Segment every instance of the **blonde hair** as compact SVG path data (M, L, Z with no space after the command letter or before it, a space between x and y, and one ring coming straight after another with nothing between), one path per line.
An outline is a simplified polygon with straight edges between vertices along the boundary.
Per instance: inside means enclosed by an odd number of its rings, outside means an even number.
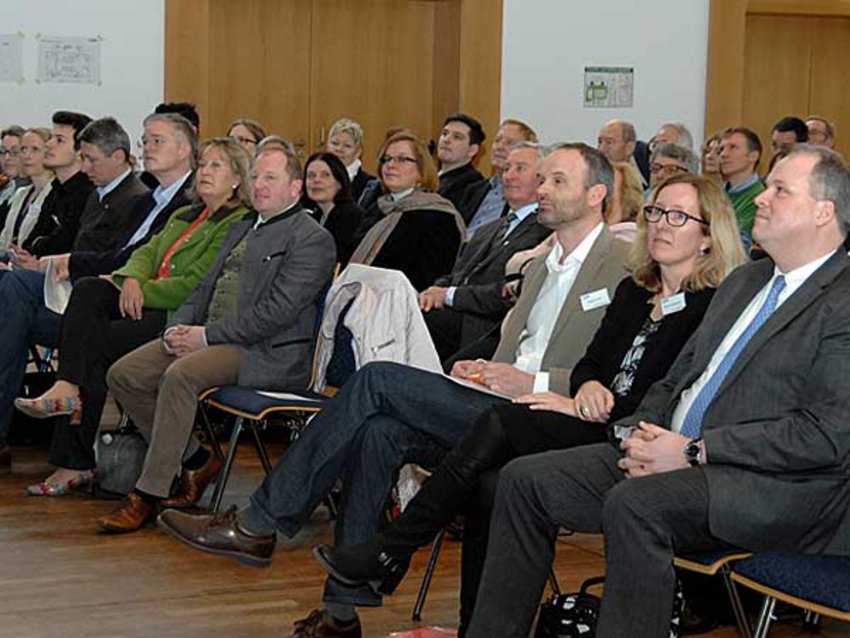
M328 134L328 139L339 133L348 133L351 137L354 144L357 149L362 149L363 130L360 124L352 119L348 118L341 118L333 123Z
M747 261L733 207L726 193L711 179L695 174L675 174L664 180L653 190L651 203L655 204L660 193L666 188L674 184L684 184L692 186L697 192L700 215L710 226L702 226L704 234L710 236L711 244L707 251L698 258L692 271L682 282L682 289L693 293L708 288L716 288L733 270ZM653 292L661 291L660 266L650 255L647 246L647 222L642 214L637 218L638 232L629 259L629 265L633 272L633 279L639 285Z
M233 192L231 201L238 200L243 206L251 207L250 192L250 174L252 159L244 148L231 137L218 137L209 139L201 144L198 151L199 162L208 150L216 148L222 151L228 158L231 170L239 179L239 184ZM196 171L196 180L198 174Z
M636 169L626 162L617 162L612 164L614 171L620 174L621 178L621 200L622 216L620 222L635 221L642 209L644 202L644 192L641 181Z
M378 153L379 176L383 185L382 166L381 159L390 145L397 142L410 142L420 174L419 187L423 190L436 192L438 184L438 177L436 167L427 147L421 138L409 129L404 129L390 136L384 141Z

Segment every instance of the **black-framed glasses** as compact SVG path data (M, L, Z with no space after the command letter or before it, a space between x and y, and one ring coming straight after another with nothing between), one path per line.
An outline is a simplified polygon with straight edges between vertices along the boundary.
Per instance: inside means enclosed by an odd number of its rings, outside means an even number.
M684 226L690 219L707 227L711 225L704 220L691 215L679 209L670 209L666 210L658 206L654 206L650 205L643 208L643 214L646 221L652 223L658 223L662 217L666 217L667 223L673 227L679 227Z
M670 175L689 172L688 168L674 164L662 164L657 162L650 165L650 173L657 173L662 172Z
M417 163L417 159L412 157L404 156L398 156L384 155L379 158L379 162L382 164L397 163L397 164L412 163Z

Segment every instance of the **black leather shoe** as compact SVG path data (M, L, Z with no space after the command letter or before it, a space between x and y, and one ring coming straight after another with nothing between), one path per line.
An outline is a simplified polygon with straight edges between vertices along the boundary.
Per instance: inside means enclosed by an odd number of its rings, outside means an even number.
M379 595L392 594L398 586L406 573L410 562L409 558L391 556L377 544L367 543L348 547L332 547L325 545L320 545L314 548L313 553L318 561L332 577L346 585L353 586L367 585L375 593Z
M294 625L294 630L289 638L362 638L362 630L358 617L347 623L341 623L330 616L326 610L317 610L310 613L306 618L296 621Z
M232 506L227 512L214 515L190 515L177 510L165 510L157 519L159 527L171 536L189 546L207 553L235 558L241 563L256 567L267 567L271 565L276 539L274 534L259 536L251 534L239 525L236 514L236 507Z

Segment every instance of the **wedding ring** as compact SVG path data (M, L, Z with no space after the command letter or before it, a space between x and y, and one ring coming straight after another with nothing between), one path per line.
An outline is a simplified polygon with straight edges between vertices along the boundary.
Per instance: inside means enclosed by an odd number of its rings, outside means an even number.
M581 415L583 416L587 416L588 412L587 408L585 406L581 406L579 409Z

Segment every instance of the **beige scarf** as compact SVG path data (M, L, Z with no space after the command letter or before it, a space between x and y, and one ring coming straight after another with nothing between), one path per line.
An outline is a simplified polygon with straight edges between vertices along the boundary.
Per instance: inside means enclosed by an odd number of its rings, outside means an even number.
M396 201L389 194L381 197L378 201L378 206L384 217L371 227L356 249L349 263L357 263L367 265L372 263L395 228L403 214L412 214L422 210L442 212L453 216L462 238L461 246L465 240L466 230L464 221L451 202L437 194L425 191L414 191L408 195Z

